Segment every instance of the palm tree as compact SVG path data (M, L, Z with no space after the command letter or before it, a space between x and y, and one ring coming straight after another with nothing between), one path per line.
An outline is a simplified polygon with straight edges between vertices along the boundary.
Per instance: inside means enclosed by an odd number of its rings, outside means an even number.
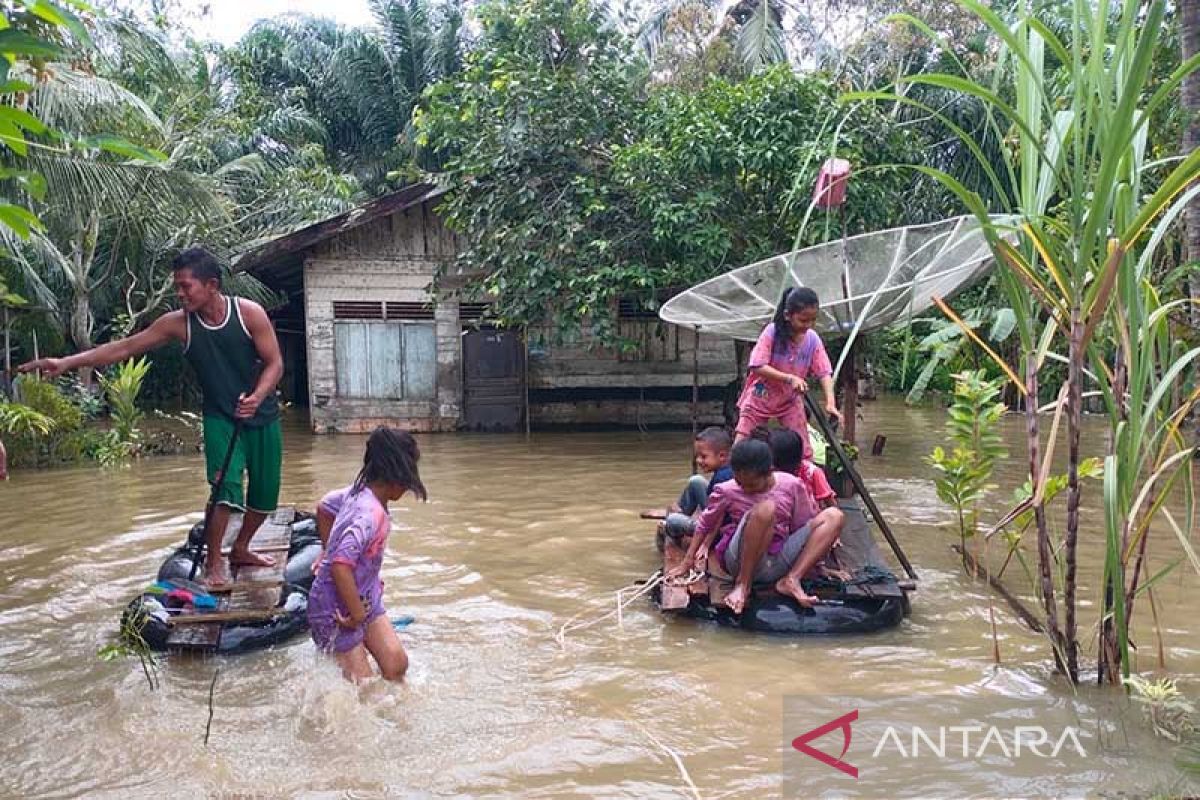
M784 62L788 57L788 37L784 27L786 15L789 10L796 19L807 19L797 5L787 0L663 0L649 12L639 26L637 40L648 59L653 64L673 18L688 6L700 6L712 14L712 22L705 46L710 46L723 36L732 36L739 60L745 68L751 71L765 65Z
M346 30L327 20L301 16L287 16L259 22L223 59L222 68L232 87L249 99L268 98L271 105L305 113L321 129L329 163L341 171L350 172L370 194L385 187L389 173L403 165L411 152L411 114L425 88L460 69L464 44L463 15L457 3L425 0L370 0L375 22L374 28Z

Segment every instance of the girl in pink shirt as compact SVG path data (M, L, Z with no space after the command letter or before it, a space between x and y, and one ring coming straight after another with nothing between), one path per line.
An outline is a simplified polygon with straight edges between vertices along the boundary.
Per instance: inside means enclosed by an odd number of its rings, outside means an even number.
M818 599L805 593L798 581L826 555L841 531L841 514L835 509L830 509L813 518L814 505L805 485L795 476L773 470L772 451L766 443L752 439L734 445L730 460L735 479L716 486L699 520L685 557L666 577L676 577L687 572L695 564L706 569L709 549L716 542L713 554L718 566L734 575L734 587L724 601L735 614L743 613L753 582L774 583L776 590L795 599L802 605L811 606Z
M836 406L831 364L820 337L813 328L819 309L819 298L811 288L801 287L787 289L781 298L773 322L764 327L748 361L749 373L738 403L740 413L735 440L746 439L753 429L774 419L800 435L804 443L805 459L812 456L803 401L800 393L807 391L806 378L818 378L824 391L826 413L839 420L841 415Z

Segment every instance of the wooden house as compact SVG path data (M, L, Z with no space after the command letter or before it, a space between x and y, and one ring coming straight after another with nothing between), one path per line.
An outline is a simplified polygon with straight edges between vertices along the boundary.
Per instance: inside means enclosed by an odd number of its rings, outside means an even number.
M480 324L487 304L459 299L470 276L455 271L456 237L442 223L435 211L441 191L429 184L415 184L245 252L234 265L287 297L287 304L272 312L286 361L282 389L286 400L308 408L314 432L363 432L383 423L421 431L472 430L514 430L532 427L687 426L692 420L694 381L700 424L721 423L729 385L736 377L736 354L732 341L701 336L669 326L631 304L621 303L618 312L622 336L637 345L620 352L597 347L584 336L563 342L554 330L503 331Z

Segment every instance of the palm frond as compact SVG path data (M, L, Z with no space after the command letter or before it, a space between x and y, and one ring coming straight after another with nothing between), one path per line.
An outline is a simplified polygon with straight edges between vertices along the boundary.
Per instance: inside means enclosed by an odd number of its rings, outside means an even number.
M736 51L739 58L746 67L752 70L768 65L786 61L787 56L785 40L781 22L781 13L770 0L757 0L750 16L740 28L737 36Z
M11 74L36 85L30 96L30 111L50 127L76 135L85 135L118 130L141 129L163 136L164 128L160 119L143 99L114 81L78 70L68 64L57 62L46 66L39 78L26 66L17 67Z

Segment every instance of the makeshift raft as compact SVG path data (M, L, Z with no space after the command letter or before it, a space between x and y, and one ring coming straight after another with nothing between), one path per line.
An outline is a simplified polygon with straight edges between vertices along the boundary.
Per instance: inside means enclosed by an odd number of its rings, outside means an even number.
M709 574L687 585L660 584L652 593L652 599L664 613L689 617L759 632L787 635L866 633L897 626L911 609L907 593L915 588L914 584L897 580L882 558L859 499L839 498L838 505L846 517L840 546L836 551L840 567L852 576L845 584L834 580L804 581L806 591L821 598L822 603L811 609L775 592L772 585L755 586L741 615L736 615L722 603L732 587L732 577ZM670 539L662 540L663 574L682 561L686 553Z
M202 522L191 528L188 541L169 556L158 570L157 581L129 604L122 617L122 634L130 638L138 635L151 650L211 653L238 653L278 644L307 631L307 595L313 579L312 567L322 550L314 519L286 508L277 510L257 531L249 547L255 552L273 556L276 564L268 567L240 566L232 568L233 582L211 590L191 580L193 560L204 537ZM234 514L230 521L222 551L226 557L241 525L241 515Z

